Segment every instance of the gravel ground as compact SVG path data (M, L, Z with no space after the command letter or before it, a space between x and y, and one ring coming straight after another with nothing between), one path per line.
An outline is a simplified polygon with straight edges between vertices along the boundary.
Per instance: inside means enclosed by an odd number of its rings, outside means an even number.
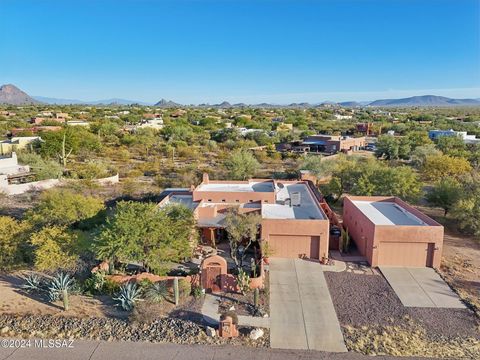
M22 316L3 314L0 318L0 337L14 337L61 338L91 340L120 341L141 341L184 344L223 344L244 345L256 347L269 347L269 335L267 331L262 338L255 341L249 339L250 328L243 327L239 329L241 336L233 339L224 339L208 337L205 332L205 328L190 321L172 318L162 318L149 323L130 323L119 319L103 318L80 318L49 315L26 315Z
M339 273L331 272L324 272L327 282L339 320L342 326L351 326L356 327L376 325L381 326L393 325L398 326L408 326L411 320L417 323L425 330L427 335L432 339L461 337L472 337L480 339L479 321L472 311L462 309L418 308L405 308L382 275L362 275L344 272Z

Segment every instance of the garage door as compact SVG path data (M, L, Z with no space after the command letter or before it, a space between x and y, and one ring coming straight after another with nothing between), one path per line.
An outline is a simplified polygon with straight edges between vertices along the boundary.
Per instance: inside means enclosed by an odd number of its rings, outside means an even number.
M431 254L433 250L433 244L425 243L387 242L381 242L378 251L378 266L405 266L420 267L431 266Z
M272 251L273 252L271 257L295 258L306 257L314 259L319 259L320 237L318 236L306 236L284 235L269 235L269 244Z

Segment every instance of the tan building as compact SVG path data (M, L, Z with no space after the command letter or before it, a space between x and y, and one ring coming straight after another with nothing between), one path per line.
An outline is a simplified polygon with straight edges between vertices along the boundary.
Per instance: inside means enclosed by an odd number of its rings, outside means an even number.
M360 254L366 257L371 266L386 266L439 267L441 261L444 231L443 226L397 197L367 197L349 196L344 199L343 216L343 225L348 231Z
M191 208L197 220L197 226L201 231L203 242L214 244L227 238L224 230L226 214L229 208L238 207L239 213L256 212L262 216L260 240L268 242L273 253L271 257L304 258L319 260L328 258L329 234L329 221L320 204L318 197L307 181L280 181L269 179L253 179L246 181L211 181L206 173L202 183L190 191L174 191L161 201L160 205L168 203L181 203Z
M0 140L0 155L8 155L16 151L24 149L38 142L42 141L39 136L33 136L31 137L13 137L7 140Z
M310 152L317 152L336 153L342 151L346 152L351 151L357 151L366 146L366 141L365 137L360 137L356 138L352 137L336 135L313 135L305 138L301 144L303 146L308 146Z

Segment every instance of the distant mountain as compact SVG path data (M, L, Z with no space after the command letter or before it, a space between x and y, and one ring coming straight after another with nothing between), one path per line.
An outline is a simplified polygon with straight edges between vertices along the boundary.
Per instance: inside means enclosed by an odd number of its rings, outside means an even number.
M151 105L153 104L139 101L124 99L117 98L113 98L111 99L107 99L95 101L87 102L87 104L98 105L136 105L134 104L143 105Z
M170 100L161 99L160 101L155 104L154 105L154 106L162 108L174 108L183 106Z
M47 104L67 105L74 104L86 104L86 102L80 100L74 99L67 99L55 98L39 96L32 96L34 99L40 102Z
M212 106L214 107L222 109L231 108L232 106L229 102L225 101L224 101L222 103L214 105Z
M480 101L476 99L454 99L446 97L441 96L429 95L425 95L421 96L415 96L406 98L396 99L387 99L377 100L372 102L367 106L384 107L401 107L424 106L436 106L440 107L451 106L476 106L480 105Z
M339 102L338 105L345 107L360 107L363 105L359 102L355 101L347 101L343 102Z
M43 103L49 104L64 105L131 105L135 104L144 105L151 105L151 104L143 102L131 100L115 98L109 99L90 101L86 101L74 99L70 99L54 98L38 96L33 96L33 98Z
M21 105L35 104L39 104L41 101L36 100L15 86L11 84L7 84L0 86L0 104Z

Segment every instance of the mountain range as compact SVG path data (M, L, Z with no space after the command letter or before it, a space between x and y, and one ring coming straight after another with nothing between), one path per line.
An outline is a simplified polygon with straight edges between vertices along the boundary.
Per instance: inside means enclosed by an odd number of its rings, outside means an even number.
M203 108L238 108L243 107L266 108L286 107L287 108L309 108L323 106L362 107L442 107L465 106L480 106L480 99L457 99L440 96L430 95L423 95L397 99L383 99L372 101L348 101L335 103L330 101L315 104L305 103L294 103L287 105L279 105L266 103L254 104L250 105L242 103L232 104L226 101L212 105L208 104L190 105ZM12 84L0 85L0 104L22 105L37 104L50 104L67 105L71 104L88 105L143 105L154 106L162 108L175 108L185 106L170 100L162 99L156 103L149 103L138 101L117 98L89 101L70 99L54 98L38 96L30 96Z

